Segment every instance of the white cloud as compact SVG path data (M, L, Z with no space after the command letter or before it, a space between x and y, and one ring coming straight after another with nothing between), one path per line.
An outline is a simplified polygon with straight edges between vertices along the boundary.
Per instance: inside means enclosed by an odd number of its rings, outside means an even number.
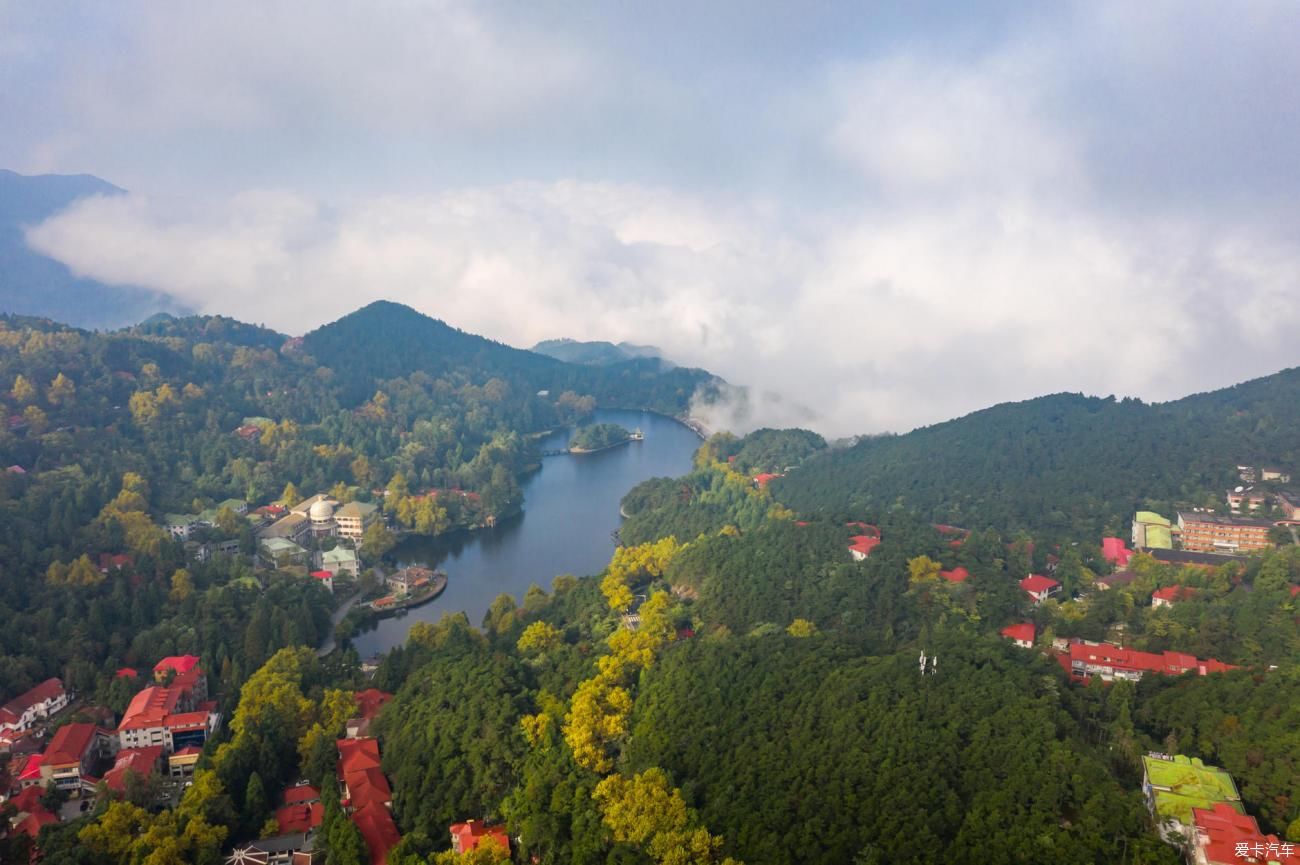
M832 435L910 428L1004 400L1064 390L1171 398L1295 364L1287 337L1300 323L1300 222L1291 203L1300 191L1300 121L1291 92L1300 64L1285 35L1298 14L1291 5L1258 1L1240 15L1212 5L1091 3L999 21L969 37L921 38L772 65L728 45L719 78L753 89L728 93L707 76L659 69L594 38L600 28L540 27L490 5L416 4L330 15L305 5L167 12L136 39L142 55L96 85L76 79L92 129L110 137L215 133L215 141L273 142L272 178L287 170L284 143L301 139L306 159L319 151L370 159L386 134L424 153L401 164L414 191L305 193L298 184L245 182L248 192L187 201L179 194L86 201L31 232L31 243L83 273L169 292L195 307L301 332L377 298L396 299L469 330L522 345L553 335L657 343L680 362L704 366L755 390L744 424L788 423L815 409L810 425ZM430 185L419 182L425 162L472 161L475 148L506 155L496 170ZM779 182L734 186L694 182L704 165L728 176L779 176ZM198 22L203 40L163 38ZM683 58L689 70L711 70L703 55ZM52 152L67 153L66 137L48 136Z

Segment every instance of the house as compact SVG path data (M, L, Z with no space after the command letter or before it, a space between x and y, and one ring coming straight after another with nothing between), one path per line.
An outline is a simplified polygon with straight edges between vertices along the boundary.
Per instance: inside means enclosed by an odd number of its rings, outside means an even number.
M1018 646L1024 648L1032 648L1036 637L1036 626L1031 623L1020 623L1004 627L1000 632L1001 636L1011 640Z
M291 512L256 531L258 538L262 542L273 539L282 539L299 545L308 538L311 532L311 521L305 513Z
M1178 512L1178 524L1182 534L1182 548L1187 551L1212 553L1217 552L1231 553L1267 549L1273 546L1269 536L1273 524L1267 520L1224 516L1201 512Z
M1276 836L1262 834L1254 818L1240 813L1229 803L1217 802L1209 809L1193 807L1192 811L1193 827L1191 838L1191 861L1196 865L1233 865L1273 863L1280 865L1300 865L1300 844L1283 842Z
M774 479L785 476L783 474L771 473L765 473L767 472L755 475L752 480L757 487L761 489L766 487L769 482Z
M360 833L369 853L372 865L386 865L388 853L401 839L391 814L391 790L380 768L380 758L377 739L369 738L337 740L339 756L338 771L342 787L341 805L349 812L350 818Z
M10 823L11 831L27 835L35 842L42 827L58 823L58 817L47 810L40 802L44 792L38 787L31 787L24 790L10 801L15 811Z
M1152 608L1173 607L1176 603L1196 597L1196 590L1190 587L1174 585L1157 589L1151 596Z
M970 578L970 572L964 567L960 566L951 570L940 570L939 575L942 578L951 583L962 583L966 581Z
M880 543L880 538L864 534L851 536L848 549L852 557L855 561L860 561L865 560Z
M293 565L305 565L310 557L309 552L297 543L285 538L273 537L261 541L260 548L263 558L269 566L275 567Z
M430 584L435 576L435 572L427 568L414 566L400 569L386 576L386 584L390 591L399 595L409 594Z
M21 733L29 729L39 719L46 719L68 705L69 697L60 678L50 678L11 700L0 707L0 735L7 733Z
M1277 494L1275 501L1277 505L1283 512L1283 518L1282 523L1295 523L1300 524L1300 494L1289 492L1282 492Z
M174 539L182 541L188 540L191 534L198 525L198 516L189 514L165 514L161 525Z
M1191 840L1195 819L1193 809L1212 810L1219 803L1238 814L1244 814L1241 798L1230 775L1220 768L1206 765L1198 758L1150 753L1143 756L1143 790L1150 808L1165 839L1175 843Z
M453 851L459 854L467 853L476 849L483 843L494 843L506 850L510 851L510 841L504 825L490 825L480 820L471 820L450 825L451 842Z
M161 746L155 745L141 748L119 750L112 768L104 774L103 780L110 791L123 796L126 792L128 775L134 775L138 780L143 781L158 773L162 763L163 751Z
M1036 605L1050 597L1059 593L1062 585L1057 581L1041 575L1031 574L1019 582L1020 587L1028 594Z
M319 827L323 819L323 805L320 800L320 795L317 789L308 784L301 783L284 790L283 804L274 814L280 834L306 834Z
M234 848L226 861L231 865L309 865L323 861L323 857L314 850L315 832L284 834L256 840L245 845Z
M1289 472L1283 469L1276 467L1264 467L1261 471L1261 480L1266 482L1271 481L1281 483L1289 483L1291 479Z
M1230 510L1235 513L1239 513L1244 509L1250 511L1258 511L1267 505L1269 497L1265 492L1239 486L1233 490L1227 491L1225 497Z
M203 748L196 745L189 745L175 751L167 757L168 776L173 779L182 779L192 777L197 763L202 754Z
M318 570L310 573L310 576L315 579L330 592L333 593L333 573L327 570Z
M200 657L188 654L180 656L170 656L162 659L153 667L153 674L155 682L162 683L166 682L169 676L179 676L192 673L200 662Z
M370 725L378 714L382 707L392 700L393 695L374 688L369 688L353 694L358 708L357 716L347 721L346 728L346 738L353 739L364 737L368 731Z
M40 767L43 760L43 754L39 753L28 754L11 758L8 770L11 787L20 791L28 787L39 785L41 781Z
M1171 521L1152 511L1137 511L1132 523L1132 542L1135 549L1172 549L1173 543Z
M1167 651L1162 653L1143 652L1103 643L1075 639L1069 645L1068 655L1061 655L1062 664L1074 679L1081 680L1096 676L1107 682L1115 680L1139 681L1145 674L1180 675L1193 671L1202 676L1239 668L1214 659L1200 660L1190 654Z
M1136 576L1133 572L1126 570L1119 570L1107 576L1096 579L1093 584L1096 589L1100 591L1106 591L1116 588L1122 588L1128 586L1135 580Z
M1121 538L1113 537L1104 537L1102 541L1102 555L1105 560L1120 568L1125 567L1133 553Z
M366 530L379 516L378 507L373 504L353 501L346 503L335 512L334 516L337 528L337 534L341 537L349 539L358 544L362 539Z
M355 578L360 574L360 562L355 551L343 546L338 546L332 549L317 554L317 567L321 570L328 571L336 577L343 575Z
M98 566L101 573L108 574L113 571L130 568L133 564L133 557L128 554L115 554L101 553L98 558Z
M100 758L112 753L115 749L111 733L89 723L72 723L59 728L45 750L40 768L42 784L47 787L53 786L77 796L84 789L93 790L99 779L91 774Z

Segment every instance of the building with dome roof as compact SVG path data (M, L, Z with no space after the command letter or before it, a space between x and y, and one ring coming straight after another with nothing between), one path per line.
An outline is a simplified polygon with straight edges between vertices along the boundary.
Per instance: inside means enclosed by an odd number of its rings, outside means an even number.
M308 516L310 521L312 537L318 538L336 535L336 526L334 514L334 505L331 500L322 498L314 502L308 510Z

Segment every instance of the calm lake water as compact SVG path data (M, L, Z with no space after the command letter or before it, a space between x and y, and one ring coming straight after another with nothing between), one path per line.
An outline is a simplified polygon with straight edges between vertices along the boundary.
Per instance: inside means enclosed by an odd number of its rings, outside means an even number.
M494 597L506 591L520 600L532 582L549 591L553 576L566 573L582 576L598 573L608 562L615 546L611 534L620 524L619 501L637 483L656 476L680 476L690 471L692 456L702 441L691 430L669 418L649 413L599 409L589 423L618 423L629 429L641 428L646 440L587 455L564 455L544 458L542 468L523 481L524 513L492 529L435 538L408 538L393 551L401 563L418 563L439 567L448 573L448 587L438 599L397 617L382 620L375 629L356 636L352 642L363 659L403 643L409 629L416 621L437 621L445 612L465 611L473 625L479 625ZM563 430L540 441L541 450L564 449L573 430Z

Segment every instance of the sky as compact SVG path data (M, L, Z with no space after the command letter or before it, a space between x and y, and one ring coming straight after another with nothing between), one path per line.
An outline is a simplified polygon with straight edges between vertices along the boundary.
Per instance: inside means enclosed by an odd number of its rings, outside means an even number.
M0 165L24 173L92 173L130 191L127 196L86 200L28 231L28 243L85 276L161 290L196 308L301 334L379 297L401 302L467 330L524 347L553 336L655 344L680 363L704 367L751 391L744 412L713 416L733 428L800 423L832 436L906 430L1001 402L1063 391L1167 400L1300 364L1300 98L1300 5L1293 2L870 3L464 3L442 0L320 4L303 0L96 4L0 0Z

